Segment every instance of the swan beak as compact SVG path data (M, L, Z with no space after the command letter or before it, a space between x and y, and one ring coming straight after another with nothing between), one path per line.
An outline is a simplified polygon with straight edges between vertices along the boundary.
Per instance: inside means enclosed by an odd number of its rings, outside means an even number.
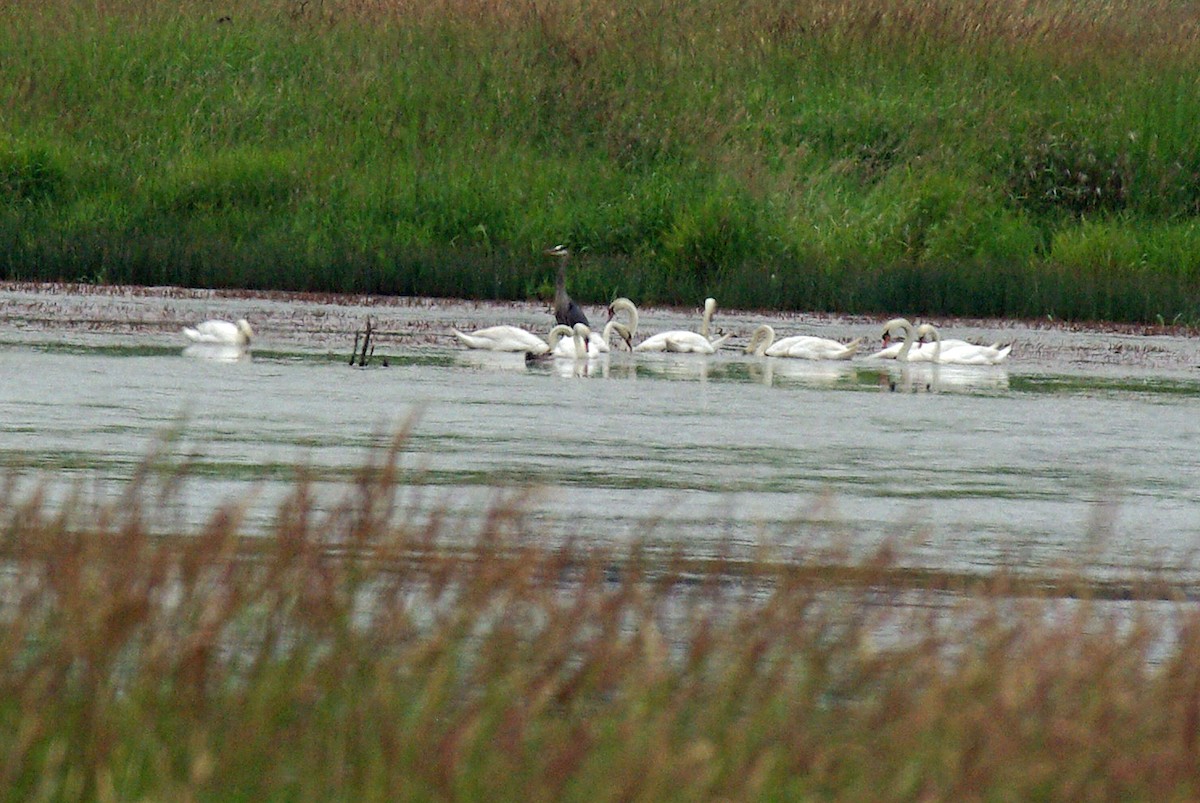
M890 333L884 332L882 339L882 343L884 347L888 346L891 340Z

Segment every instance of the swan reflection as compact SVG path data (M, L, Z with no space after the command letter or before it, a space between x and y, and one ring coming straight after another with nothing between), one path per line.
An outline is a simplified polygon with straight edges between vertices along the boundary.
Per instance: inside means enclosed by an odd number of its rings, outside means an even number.
M235 362L249 358L250 353L248 349L239 345L215 343L196 342L185 347L181 353L187 358L224 362Z
M799 385L813 387L831 387L854 377L856 369L853 364L843 361L811 361L769 357L759 363L752 363L749 368L749 374L751 378L767 386L786 385Z
M988 392L1007 391L1009 387L1008 369L998 366L964 366L933 363L905 363L891 367L881 375L881 385L894 392Z

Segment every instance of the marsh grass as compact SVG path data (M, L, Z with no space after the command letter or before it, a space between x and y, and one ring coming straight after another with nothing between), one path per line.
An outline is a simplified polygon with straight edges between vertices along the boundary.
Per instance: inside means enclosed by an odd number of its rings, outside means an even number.
M44 490L20 493L11 474L0 490L0 786L12 800L103 799L522 799L1191 799L1200 779L1200 618L1180 587L1150 578L1124 587L1089 582L1071 571L1052 577L951 575L902 568L888 547L860 562L828 564L829 555L734 554L700 560L657 540L624 548L546 547L520 493L499 499L486 521L470 534L442 515L416 526L405 512L404 432L368 460L340 503L320 509L302 477L266 535L246 536L238 503L222 506L196 531L156 536L158 506L187 483L188 462L174 458L169 443L146 460L117 501L96 503L79 491L53 506Z
M401 0L256 0L222 12L209 4L52 0L0 9L0 52L8 77L0 91L0 278L418 293L493 298L527 297L551 285L553 267L538 258L546 245L566 241L580 254L571 292L590 304L624 293L646 303L693 303L709 293L731 306L1154 320L1200 318L1200 290L1178 258L1199 252L1200 156L1193 133L1200 104L1193 87L1200 53L1194 9L1174 0L961 3L956 0L826 0L807 4L670 2L651 7L632 0L514 4L469 0L412 3ZM1081 273L1085 280L1063 284L1055 277ZM1114 230L1124 243L1109 257Z

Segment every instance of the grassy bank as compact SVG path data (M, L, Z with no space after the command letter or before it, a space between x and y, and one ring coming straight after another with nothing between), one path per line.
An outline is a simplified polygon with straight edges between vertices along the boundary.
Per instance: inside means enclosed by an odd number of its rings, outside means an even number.
M1194 799L1200 782L1200 620L1193 610L1150 608L1040 597L1034 584L1007 577L936 583L899 570L886 556L854 566L820 568L795 555L698 562L636 545L623 552L544 548L518 502L501 505L467 544L448 520L417 528L406 523L393 452L367 468L335 512L318 513L303 482L280 510L273 534L242 539L237 506L214 511L209 523L176 539L148 535L157 502L187 480L159 459L150 460L115 504L93 507L81 498L62 508L0 488L0 762L0 790L11 800L432 800L597 800ZM1090 586L1067 576L1059 581L1086 599ZM1142 582L1128 595L1173 593Z
M1200 320L1200 151L1193 124L1200 116L1200 22L1190 4L1173 0L962 3L956 0L826 0L800 5L763 0L745 3L546 0L542 3L258 0L246 3L51 0L0 7L0 277L505 298L543 295L552 278L541 248L565 240L578 251L570 282L575 297L593 304L623 293L646 303L693 303L710 293L728 307L1189 322Z

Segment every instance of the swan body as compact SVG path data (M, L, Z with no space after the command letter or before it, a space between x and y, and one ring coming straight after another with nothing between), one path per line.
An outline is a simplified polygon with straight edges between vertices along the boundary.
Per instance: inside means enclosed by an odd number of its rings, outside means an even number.
M932 362L936 351L933 347L922 347L915 335L911 322L904 318L894 318L884 324L882 335L884 348L870 356L874 358L883 358L894 359L901 362ZM899 330L903 338L903 342L899 344L890 344L895 330Z
M1000 347L978 345L963 341L942 341L938 329L931 324L922 324L916 331L919 341L924 342L926 337L933 337L931 361L940 364L973 365L994 365L1004 362L1011 350L1011 346ZM950 347L946 347L947 342L953 343Z
M712 354L728 339L728 334L716 340L710 340L699 333L681 330L658 333L635 346L632 350L640 352L662 352L685 353Z
M589 352L589 343L592 332L589 327L582 323L577 323L570 327L557 324L551 332L550 354L555 357L562 357L576 359L587 359ZM560 338L567 333L571 333L571 340L566 341ZM564 350L563 346L570 346Z
M628 328L624 324L611 319L604 327L603 333L598 333L588 330L586 336L582 339L585 349L584 353L579 352L578 342L573 336L571 340L560 339L552 350L555 356L576 358L610 352L610 341L613 334L617 332L628 345L631 340L631 335ZM576 324L576 326L587 328L585 324Z
M848 343L820 337L800 335L787 337L776 341L774 328L764 323L755 329L745 350L749 354L758 356L781 357L814 360L849 360L856 352L864 339L860 337Z
M467 348L509 352L531 352L535 354L545 354L551 349L548 343L539 336L519 327L506 325L498 325L467 333L454 329L453 333Z
M206 320L193 327L184 327L182 332L191 342L198 343L239 346L244 347L249 345L254 333L248 322L244 319L239 319L235 322L220 320Z
M700 331L670 330L653 335L632 348L635 352L664 352L713 354L728 339L729 334L712 340L708 336L712 317L716 308L716 300L710 297L706 298ZM639 321L637 307L628 298L618 298L609 305L610 318L623 310L631 316L628 328L631 340L636 333Z

